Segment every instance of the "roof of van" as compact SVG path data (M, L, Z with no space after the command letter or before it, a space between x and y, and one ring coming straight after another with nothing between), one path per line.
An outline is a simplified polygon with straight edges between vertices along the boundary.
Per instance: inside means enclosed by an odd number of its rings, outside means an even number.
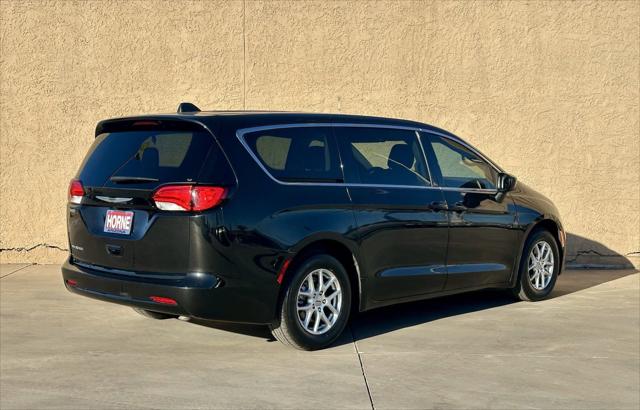
M197 111L192 112L140 115L110 119L102 121L98 124L98 129L107 124L113 122L139 120L189 120L206 123L216 122L223 125L240 128L247 128L272 125L306 123L335 123L368 124L401 126L435 131L456 137L449 132L428 124L410 120L372 116L346 114L324 113L291 112L281 111Z

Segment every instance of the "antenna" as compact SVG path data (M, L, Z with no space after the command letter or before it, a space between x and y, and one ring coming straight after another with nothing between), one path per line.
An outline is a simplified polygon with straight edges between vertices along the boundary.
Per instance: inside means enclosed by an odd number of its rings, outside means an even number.
M191 103L187 102L184 102L180 103L177 109L177 113L189 113L200 112L201 110L195 105Z

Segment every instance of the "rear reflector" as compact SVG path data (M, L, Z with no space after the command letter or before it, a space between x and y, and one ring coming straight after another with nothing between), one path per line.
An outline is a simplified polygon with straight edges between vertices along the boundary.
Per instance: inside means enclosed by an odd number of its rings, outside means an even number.
M157 303L169 305L177 305L177 302L173 299L165 297L155 296L150 296L149 298L153 301Z
M75 204L80 204L83 196L84 196L84 189L81 181L76 179L70 180L68 195L68 199L70 203Z
M282 284L283 279L287 269L291 261L291 259L286 259L283 263L279 271L276 279L278 284Z
M178 185L163 186L154 193L153 199L157 207L162 210L173 211L200 211L212 208L219 204L224 198L226 192L225 188L208 186Z
M77 281L69 279L66 280L67 285L75 287L78 284Z

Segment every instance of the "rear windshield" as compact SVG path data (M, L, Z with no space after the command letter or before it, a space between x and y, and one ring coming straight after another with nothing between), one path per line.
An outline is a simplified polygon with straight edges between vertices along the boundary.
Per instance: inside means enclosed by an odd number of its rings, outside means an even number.
M212 136L204 131L160 131L146 130L105 133L98 135L81 165L79 177L86 186L99 186L116 187L124 185L146 187L173 182L198 182L198 177L205 162L225 161Z

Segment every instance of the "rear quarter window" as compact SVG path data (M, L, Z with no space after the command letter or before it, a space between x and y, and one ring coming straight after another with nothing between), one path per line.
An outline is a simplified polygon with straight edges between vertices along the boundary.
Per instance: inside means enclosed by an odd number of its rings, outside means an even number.
M331 127L296 127L291 128L273 129L245 134L242 138L255 157L270 175L279 180L287 182L342 182L342 177Z

